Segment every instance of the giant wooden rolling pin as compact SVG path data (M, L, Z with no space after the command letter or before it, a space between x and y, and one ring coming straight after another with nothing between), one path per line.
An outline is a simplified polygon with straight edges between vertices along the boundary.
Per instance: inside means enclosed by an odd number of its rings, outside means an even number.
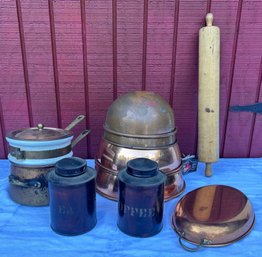
M199 34L199 77L198 112L198 160L206 163L205 176L211 176L212 174L211 164L218 161L219 157L219 78L220 56L220 31L218 27L212 26L213 18L213 14L209 13L206 16L206 26L200 29Z

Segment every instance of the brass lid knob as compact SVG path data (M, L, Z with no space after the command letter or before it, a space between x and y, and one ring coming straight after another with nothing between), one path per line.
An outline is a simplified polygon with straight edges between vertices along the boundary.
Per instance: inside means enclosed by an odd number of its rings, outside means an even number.
M37 125L37 127L40 131L41 130L44 128L44 124L40 123Z

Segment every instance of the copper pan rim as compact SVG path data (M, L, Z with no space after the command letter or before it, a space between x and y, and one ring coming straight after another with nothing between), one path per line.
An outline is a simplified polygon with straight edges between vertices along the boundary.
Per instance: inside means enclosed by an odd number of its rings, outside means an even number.
M96 192L103 197L109 199L110 200L114 200L112 201L118 202L118 197L116 198L110 195L103 192L97 188L96 187Z
M241 240L247 236L252 230L256 222L255 216L252 223L252 224L249 229L249 230L244 233L244 234L233 240L226 243L216 244L202 245L202 247L207 247L211 248L216 247L220 247L227 246ZM187 242L192 244L196 246L199 246L199 244L190 240L189 240L185 237L180 234L183 234L179 231L177 229L174 223L174 218L172 215L171 220L171 224L173 229L177 234L180 237Z
M182 188L177 194L171 195L167 197L165 196L164 202L165 201L166 202L178 197L179 196L185 191L186 185L185 181L183 181L183 187Z
M129 145L121 144L117 142L109 140L110 139L105 138L105 135L102 139L108 143L112 144L119 147L123 147L128 149L145 150L159 150L164 149L170 147L171 147L175 144L177 143L177 139L173 140L172 143L163 145L153 146L142 146L136 145L132 146L131 144Z
M167 175L167 178L176 178L177 176L181 179L178 185L175 183L176 187L173 189L171 189L171 194L168 190L170 190L170 186L172 188L173 183L171 184L166 184L165 187L165 196L164 200L165 202L173 199L177 197L183 193L185 189L186 185L185 181L182 178L181 167L180 165L177 169L173 170L167 174L166 173L162 171L163 173ZM104 174L105 177L112 178L116 178L119 171L109 169L103 166L100 162L96 160L95 165L96 163L96 169L98 173ZM107 190L103 188L104 189L100 188L99 182L96 187L96 192L100 194L102 196L111 200L117 201L117 197L116 192L111 191L111 190L107 191ZM112 181L110 184L112 185ZM99 179L99 175L98 178L96 179ZM167 194L166 191L166 189L167 190Z
M139 134L130 134L124 133L109 129L105 124L103 127L106 132L119 136L128 137L128 138L151 139L156 139L163 138L171 136L173 136L177 131L175 127L172 131L166 133L158 134L149 134L145 135Z
M185 181L184 183L183 181L183 189L182 187L181 191L174 195L169 196L171 197L166 197L164 198L164 202L167 202L179 196L184 192L186 185ZM97 188L96 187L96 192L103 197L116 202L118 201L118 198L113 197L108 194L105 193Z
M255 223L255 214L251 202L245 194L239 190L233 187L225 185L208 185L196 189L189 192L180 199L177 203L171 218L171 223L174 230L179 236L179 243L185 250L192 251L196 251L202 247L217 247L229 245L240 240L250 233ZM183 240L196 246L195 248L189 247L183 243Z
M120 172L117 170L113 170L108 168L103 165L96 159L95 162L95 164L102 168L103 169L108 173L116 175ZM162 171L160 167L160 170L167 175L173 175L177 173L181 172L182 165L182 161L181 163L176 169L168 171L169 172Z

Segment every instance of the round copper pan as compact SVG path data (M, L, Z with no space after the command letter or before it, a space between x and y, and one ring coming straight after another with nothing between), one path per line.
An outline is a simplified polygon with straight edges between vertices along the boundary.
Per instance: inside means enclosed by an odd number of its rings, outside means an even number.
M243 193L235 188L223 185L212 185L196 189L185 195L177 204L172 217L172 226L179 236L179 242L183 248L189 251L196 251L202 246L214 247L223 246L236 242L246 236L252 229L255 221L255 217L251 203ZM197 246L194 249L183 244L183 239Z

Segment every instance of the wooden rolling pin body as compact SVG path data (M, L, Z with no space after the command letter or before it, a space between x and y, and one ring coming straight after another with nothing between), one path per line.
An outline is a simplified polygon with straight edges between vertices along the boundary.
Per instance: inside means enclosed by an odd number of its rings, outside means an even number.
M206 176L212 176L211 164L218 161L219 157L219 81L220 71L219 73L220 65L220 31L218 27L212 25L213 15L209 13L206 17L207 26L200 29L199 34L199 81L198 104L198 160L206 163L206 168L205 172Z

